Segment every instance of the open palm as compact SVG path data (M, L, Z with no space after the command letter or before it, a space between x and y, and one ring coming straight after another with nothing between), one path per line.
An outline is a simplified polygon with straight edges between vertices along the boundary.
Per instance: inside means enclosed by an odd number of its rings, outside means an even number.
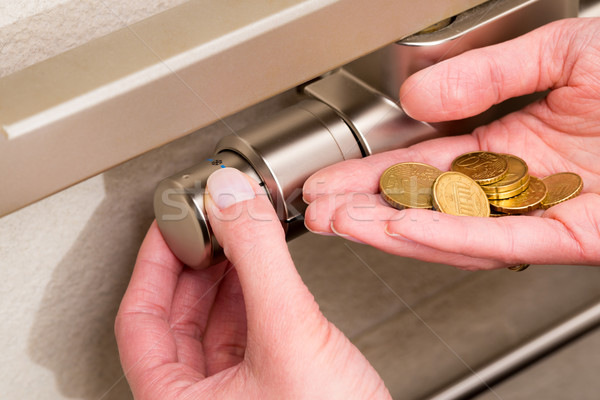
M543 99L467 135L449 137L423 142L414 146L332 166L314 175L305 184L304 197L310 204L306 216L306 225L313 231L324 233L334 232L396 254L449 264L468 269L489 269L524 263L541 264L600 264L600 42L600 19L573 19L553 23L514 40L490 47L474 50L421 71L409 78L402 86L400 96L405 111L414 118L429 122L455 120L475 115L508 98L550 89L550 93ZM403 161L421 161L447 171L453 159L460 154L478 150L515 154L527 162L532 175L542 177L558 172L571 171L583 176L584 195L541 212L534 212L532 216L514 216L492 219L446 215L426 210L395 210L382 203L377 194L380 174L389 166Z

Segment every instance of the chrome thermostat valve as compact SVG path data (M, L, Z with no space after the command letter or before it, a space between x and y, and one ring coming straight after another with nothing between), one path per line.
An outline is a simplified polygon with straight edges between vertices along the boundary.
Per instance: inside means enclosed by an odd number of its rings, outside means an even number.
M261 184L260 178L246 160L233 152L224 151L201 163L161 181L156 189L154 197L154 210L158 226L166 242L175 255L185 264L196 269L205 268L225 259L222 250L212 233L205 213L204 198L207 179L215 170L226 167L233 167L245 173Z
M302 187L305 180L316 171L329 165L352 158L359 158L363 155L351 129L331 108L318 100L307 99L285 110L258 124L245 129L236 134L226 136L218 143L215 155L198 165L170 177L160 182L155 193L154 206L157 222L165 240L175 255L185 264L196 269L205 268L223 259L222 250L211 232L204 206L204 195L208 176L218 168L233 167L249 175L264 188L275 208L288 238L304 232L303 216L306 205L302 200Z

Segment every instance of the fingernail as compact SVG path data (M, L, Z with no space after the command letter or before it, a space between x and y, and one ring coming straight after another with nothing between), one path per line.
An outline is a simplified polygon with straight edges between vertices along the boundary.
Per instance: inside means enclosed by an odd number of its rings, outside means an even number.
M365 243L347 234L342 233L336 230L332 222L330 226L331 229L333 233L334 233L338 236L351 241L361 244L365 244Z
M403 241L415 243L415 242L409 239L408 239L400 234L393 232L390 230L390 226L391 225L387 224L384 229L385 234L395 239L399 240L403 240Z
M389 236L396 237L401 236L395 233L390 231L389 226L389 224L387 224L384 229L384 232Z
M402 103L401 99L400 102L400 107L405 114L409 117L413 119L415 119L410 113L410 111L406 109Z
M309 232L321 235L328 236L336 236L336 234L334 233L323 231L318 231L311 229L306 223L306 219L305 221L305 226L306 228Z
M219 209L225 209L237 203L255 198L255 193L250 183L242 172L234 168L223 168L212 173L207 180L207 189L213 201Z

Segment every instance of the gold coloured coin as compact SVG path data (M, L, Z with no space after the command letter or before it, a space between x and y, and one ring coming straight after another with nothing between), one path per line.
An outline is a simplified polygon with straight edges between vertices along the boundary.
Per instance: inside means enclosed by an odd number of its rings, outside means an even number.
M451 165L451 170L465 174L481 185L491 184L501 180L508 174L508 164L506 159L500 155L495 153L479 151L479 152L466 153L456 158Z
M564 172L551 175L544 178L542 180L547 187L548 191L546 198L542 201L541 206L542 209L547 209L555 205L575 197L583 190L583 182L581 177L574 173L568 172Z
M499 200L508 199L516 196L528 189L530 182L530 177L531 176L527 175L526 180L523 185L517 188L510 191L505 192L501 192L487 193L486 194L489 200ZM484 186L481 188L485 191Z
M444 213L455 215L485 217L489 217L490 211L488 200L485 194L479 185L471 178L459 172L447 172L440 175L436 180L433 186L433 202L435 209Z
M522 271L526 269L531 265L529 264L519 264L521 265L511 266L513 267L508 267L508 269L514 271L518 272Z
M522 214L537 209L540 205L543 199L546 197L547 191L546 187L543 181L531 176L529 188L517 196L503 200L489 200L492 210L509 214Z
M482 186L482 188L490 200L491 199L505 199L516 196L528 188L530 178L528 172L528 166L521 158L507 154L499 154L506 159L508 168L506 176L498 182Z
M438 22L432 25L427 27L419 32L417 33L422 34L423 34L435 32L446 27L452 23L453 19L454 18L448 18L446 19Z
M380 179L380 190L382 198L393 207L398 209L409 208L417 208L432 209L432 188L433 184L437 178L442 172L436 168L426 164L415 162L406 162L394 165L385 170Z

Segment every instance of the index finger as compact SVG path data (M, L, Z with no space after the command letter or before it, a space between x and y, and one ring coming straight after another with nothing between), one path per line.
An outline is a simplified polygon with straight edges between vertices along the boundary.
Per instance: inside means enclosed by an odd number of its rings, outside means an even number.
M148 370L163 364L177 361L177 349L172 336L167 334L170 330L169 319L173 297L183 265L171 252L165 242L155 221L148 232L139 252L131 280L121 304L115 323L115 332L123 368L133 384L142 373L142 369L133 368L143 360L144 370Z
M303 198L308 203L312 202L319 197L331 194L360 193L377 193L379 189L379 181L381 174L389 167L400 162L422 162L433 166L443 171L449 170L452 161L457 155L481 149L478 141L473 135L461 135L463 136L445 137L422 142L406 148L378 154L361 159L345 161L325 168L312 175L305 183L303 189Z

